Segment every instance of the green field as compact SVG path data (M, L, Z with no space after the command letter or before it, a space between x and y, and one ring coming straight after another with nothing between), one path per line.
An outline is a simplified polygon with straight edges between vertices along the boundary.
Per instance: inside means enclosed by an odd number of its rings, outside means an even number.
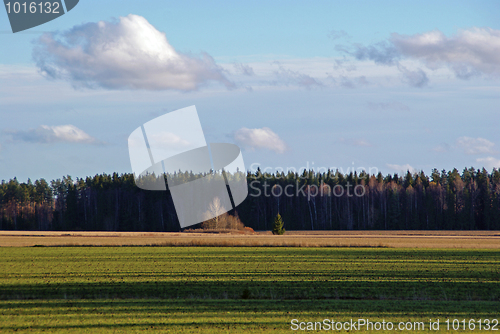
M224 329L234 332L290 332L290 320L295 319L302 321L343 320L367 318L371 321L423 321L428 326L429 319L441 318L441 332L448 332L443 322L447 319L500 319L500 250L455 250L350 248L150 247L34 247L29 248L0 248L0 332L17 331L130 332L155 329L174 333L183 332L217 333ZM477 325L474 332L480 332Z

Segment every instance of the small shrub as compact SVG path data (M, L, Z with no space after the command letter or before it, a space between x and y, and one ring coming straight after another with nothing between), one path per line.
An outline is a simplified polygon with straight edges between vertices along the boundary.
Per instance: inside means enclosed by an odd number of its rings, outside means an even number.
M239 219L237 216L233 216L225 213L215 218L210 219L202 223L202 229L207 230L244 230L245 226Z

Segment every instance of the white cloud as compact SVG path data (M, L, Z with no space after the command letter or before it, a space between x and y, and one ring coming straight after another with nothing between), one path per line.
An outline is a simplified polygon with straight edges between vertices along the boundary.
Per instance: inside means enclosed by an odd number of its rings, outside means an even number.
M405 35L394 33L385 41L366 46L358 44L344 45L337 45L336 49L359 60L370 60L379 65L396 67L402 75L404 82L414 87L425 87L429 80L426 73L420 68L410 70L401 64L404 59L418 61L432 70L436 70L440 68L446 68L450 70L460 79L468 79L474 76L484 75L488 77L500 77L500 30L473 27L473 28L460 30L453 36L447 38L439 29L421 34Z
M464 153L469 155L484 154L493 154L497 152L494 149L494 143L486 139L482 138L473 138L464 136L457 139L456 143L457 147L463 149Z
M286 145L282 139L275 133L270 129L266 127L254 129L242 128L238 130L234 134L234 138L241 146L253 149L257 148L257 149L261 148L268 149L274 151L278 153L283 153L287 149Z
M414 173L418 171L410 165L408 164L403 165L391 164L387 164L387 168L388 167L393 170L400 172L405 173L408 171L410 171L410 173Z
M52 126L42 125L36 129L32 129L25 131L6 131L6 133L10 134L14 141L34 142L41 143L55 143L59 142L76 143L84 143L97 144L99 141L73 125L68 125Z
M194 90L211 81L220 82L230 89L236 86L224 76L222 68L216 64L212 57L205 53L198 57L177 52L169 43L164 33L160 32L143 17L131 14L120 18L118 22L107 22L89 23L77 26L66 32L45 34L40 37L33 53L38 68L45 76L70 80L75 87L101 87L113 89L137 89L160 90L172 89L187 91Z
M496 168L499 169L500 167L500 159L497 159L493 157L488 157L486 158L480 158L476 159L476 162L482 164L485 168L490 169Z
M455 35L451 37L447 37L441 32L437 30L425 33L408 36L395 34L389 40L402 56L416 58L424 61L429 67L434 69L439 67L446 66L451 68L459 78L466 79L474 75L483 74L494 76L500 76L500 30L473 27L472 29L461 30Z

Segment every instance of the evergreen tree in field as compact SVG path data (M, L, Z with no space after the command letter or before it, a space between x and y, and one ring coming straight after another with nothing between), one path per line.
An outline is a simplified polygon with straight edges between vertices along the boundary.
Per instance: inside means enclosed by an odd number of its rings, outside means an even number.
M273 228L272 233L276 235L283 235L285 232L284 223L280 214L278 213L276 217L275 216L274 224Z

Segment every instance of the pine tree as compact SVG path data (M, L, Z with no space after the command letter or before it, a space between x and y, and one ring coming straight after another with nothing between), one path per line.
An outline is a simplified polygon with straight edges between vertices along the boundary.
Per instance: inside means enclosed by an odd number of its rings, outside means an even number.
M276 235L283 235L285 232L284 223L280 214L278 213L276 217L275 217L273 229L272 233Z

